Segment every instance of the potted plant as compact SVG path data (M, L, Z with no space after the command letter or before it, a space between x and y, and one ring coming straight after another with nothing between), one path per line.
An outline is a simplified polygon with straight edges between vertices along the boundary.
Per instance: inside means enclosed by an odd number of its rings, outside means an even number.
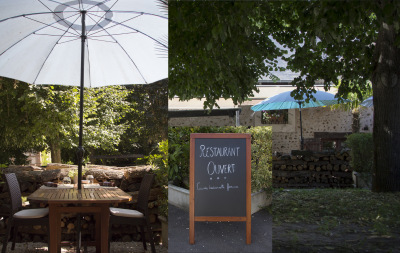
M73 169L69 170L68 174L68 178L69 176L73 182L73 183L77 184L78 182L78 169L76 168L77 169ZM86 173L88 169L85 167L83 167L82 170L82 179L84 174L85 176L85 172Z

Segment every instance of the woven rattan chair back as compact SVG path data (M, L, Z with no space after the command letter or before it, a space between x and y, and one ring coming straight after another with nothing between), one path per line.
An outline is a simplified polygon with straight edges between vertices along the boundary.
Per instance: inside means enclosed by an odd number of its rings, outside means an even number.
M155 175L153 174L146 174L142 179L139 191L138 198L137 210L147 216L148 212L148 201L150 193L152 183L153 183Z
M15 173L8 173L10 174L5 174L6 181L9 189L9 193L11 201L11 209L12 215L17 212L21 210L22 208L21 192L19 184Z

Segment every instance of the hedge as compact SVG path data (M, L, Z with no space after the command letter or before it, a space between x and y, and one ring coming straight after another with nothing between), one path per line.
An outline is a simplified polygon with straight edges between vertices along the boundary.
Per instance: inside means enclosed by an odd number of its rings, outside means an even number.
M188 188L189 169L190 149L190 133L247 133L251 134L251 148L252 158L251 162L252 170L252 193L264 189L268 190L272 188L272 131L271 127L253 127L249 128L245 127L170 127L168 133L168 138L169 146L168 150L169 154L168 163L168 179L173 182L173 184L181 187Z

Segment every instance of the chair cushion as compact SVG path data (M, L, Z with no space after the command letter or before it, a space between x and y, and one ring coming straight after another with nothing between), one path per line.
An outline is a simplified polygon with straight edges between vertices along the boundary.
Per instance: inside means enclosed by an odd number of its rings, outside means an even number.
M126 217L137 218L144 217L144 216L141 212L134 210L129 209L115 208L111 207L110 210L111 215Z
M14 214L14 218L23 219L40 218L44 217L49 214L49 209L47 208L38 208L36 209L30 209L22 210Z

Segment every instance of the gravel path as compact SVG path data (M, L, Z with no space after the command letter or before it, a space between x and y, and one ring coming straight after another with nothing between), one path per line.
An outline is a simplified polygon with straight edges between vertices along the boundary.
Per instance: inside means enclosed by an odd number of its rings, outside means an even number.
M141 242L131 242L127 243L121 242L115 242L111 244L111 249L110 253L116 252L121 253L144 253L151 252L150 244L147 247L147 251L144 250ZM47 243L16 243L15 251L11 251L11 247L12 243L8 242L7 252L18 253L41 253L48 252ZM72 247L62 247L61 253L76 253L75 249ZM156 245L156 252L161 253L166 253L168 252L167 248L160 245ZM88 247L87 253L95 253L95 247ZM2 246L1 242L0 244L1 248Z

